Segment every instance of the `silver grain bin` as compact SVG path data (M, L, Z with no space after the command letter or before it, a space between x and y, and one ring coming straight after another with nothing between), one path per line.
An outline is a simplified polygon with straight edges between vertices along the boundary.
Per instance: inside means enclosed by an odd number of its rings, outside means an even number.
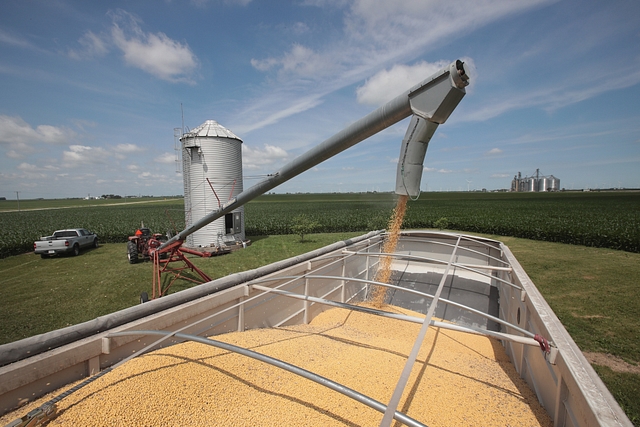
M185 220L187 228L228 201L243 191L242 160L242 140L232 132L212 119L206 122L181 137L185 206ZM210 223L187 237L185 243L189 247L219 247L245 241L244 220L244 207L240 206L224 216Z
M538 182L538 186L537 191L543 192L550 191L550 181L548 177L541 177L537 180Z

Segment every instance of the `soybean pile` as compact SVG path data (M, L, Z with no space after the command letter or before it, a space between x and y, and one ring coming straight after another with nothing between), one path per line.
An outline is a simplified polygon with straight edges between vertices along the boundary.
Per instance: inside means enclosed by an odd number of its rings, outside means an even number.
M313 382L246 357L201 344L183 343L158 350L130 361L59 402L58 415L48 426L90 425L95 426L135 425L140 426L215 426L280 426L284 425L359 426L379 425L383 414ZM428 426L551 426L552 422L533 393L516 373L499 342L489 338L430 327L398 409ZM390 398L421 325L333 308L319 316L308 325L253 330L216 336L215 339L248 348L288 362L343 384L385 404ZM48 399L44 399L0 419L6 423ZM418 313L386 305L384 310L411 315Z
M640 253L640 191L620 192L497 193L467 192L436 192L422 193L417 201L411 201L404 221L404 229L437 228L524 238L588 246L601 247ZM184 203L182 199L146 204L124 204L117 206L79 206L67 209L45 209L51 206L59 206L60 200L40 201L39 210L5 211L16 208L7 201L0 201L0 258L32 251L33 241L58 229L81 227L97 232L102 243L123 243L142 223L155 232L180 231L184 230ZM398 197L390 193L334 194L273 194L261 196L245 205L245 231L247 236L297 234L292 230L296 216L304 215L317 225L312 233L352 232L369 231L385 228Z

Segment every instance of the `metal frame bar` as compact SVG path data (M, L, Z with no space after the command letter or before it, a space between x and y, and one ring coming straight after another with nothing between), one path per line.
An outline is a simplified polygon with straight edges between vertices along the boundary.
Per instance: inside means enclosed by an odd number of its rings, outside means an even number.
M380 427L390 426L393 419L393 413L396 409L400 401L419 351L426 336L427 331L433 317L439 299L455 257L457 249L461 239L459 235L456 244L451 253L449 262L443 275L434 297L430 305L423 324L419 332L411 352L406 362L393 394L382 419L380 423Z
M405 254L379 253L368 252L368 253L355 252L354 255L364 255L362 254L381 257L389 257L399 259L405 259L411 261L421 261L427 263L443 264L448 265L448 262L434 258L421 257L419 256ZM464 264L458 263L450 263L455 267L481 275L499 281L515 288L521 291L522 288L510 282L490 274L479 271Z
M381 286L396 290L402 291L431 299L433 299L434 295L412 289L405 288L400 286L379 282L373 280L353 278L341 276L307 275L302 275L298 276L284 276L262 279L257 279L246 284L252 286L259 283L264 283L283 279L292 280L303 278L314 279L322 279L339 280L359 282L371 285ZM475 314L482 316L489 320L499 323L507 327L512 328L524 334L533 338L535 334L527 330L505 320L457 302L440 297L439 301L452 306L463 309Z
M405 241L431 244L452 247L455 245L449 243L436 241L437 240L424 239L424 240L411 236L405 233L411 233L411 231L403 231L401 234L402 241ZM442 235L447 237L456 236L462 236L462 238L468 241L480 244L489 248L498 249L498 248L493 247L487 243L479 240L474 239L469 236L461 234L448 234L442 233ZM459 249L477 254L483 256L487 258L504 264L509 265L509 263L503 260L481 252L474 249L464 247L460 247Z
M388 312L367 307L360 306L309 296L303 295L288 291L257 285L251 285L253 289L264 291L264 293L273 293L292 298L303 300L307 300L311 302L375 315L421 324L425 322L424 318L417 317ZM540 347L539 342L533 339L516 335L480 329L468 326L464 326L453 323L448 323L431 320L430 324L439 328L474 334L487 336L506 341L510 341L531 346Z

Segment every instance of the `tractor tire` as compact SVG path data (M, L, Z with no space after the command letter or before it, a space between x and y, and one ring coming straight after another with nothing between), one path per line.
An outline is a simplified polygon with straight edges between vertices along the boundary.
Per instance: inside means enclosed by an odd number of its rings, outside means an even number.
M130 240L127 244L127 253L128 259L130 264L134 264L138 262L138 249L136 243Z

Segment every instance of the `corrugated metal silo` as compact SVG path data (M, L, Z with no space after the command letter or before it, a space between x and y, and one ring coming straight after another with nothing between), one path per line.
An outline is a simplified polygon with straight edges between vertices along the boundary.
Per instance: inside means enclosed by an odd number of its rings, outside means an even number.
M550 189L550 181L548 177L542 177L538 179L538 191L543 192L549 191Z
M560 191L560 179L555 177L552 175L549 176L550 183L550 187L551 191Z
M242 164L242 140L232 132L212 119L181 136L185 206L185 222L187 228L200 219L243 191ZM244 220L244 207L241 206L225 216L216 220L188 236L185 243L189 247L222 246L245 241Z
M525 191L529 192L533 192L537 191L537 179L532 177L530 178L526 178L525 183Z

